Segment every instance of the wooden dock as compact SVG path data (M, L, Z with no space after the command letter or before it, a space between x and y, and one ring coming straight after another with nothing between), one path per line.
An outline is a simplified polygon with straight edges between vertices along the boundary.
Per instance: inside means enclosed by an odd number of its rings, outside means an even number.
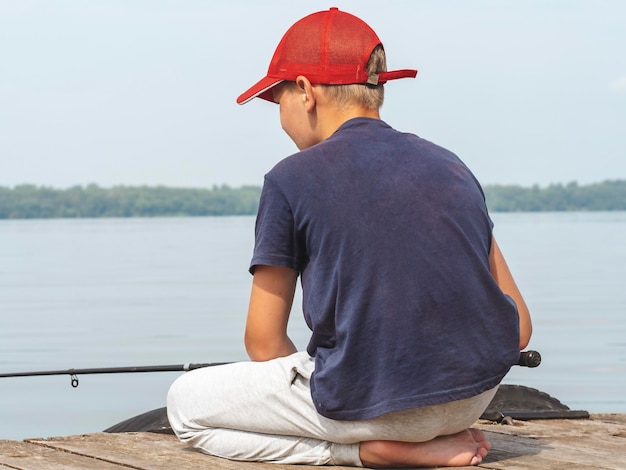
M180 443L171 435L148 433L130 433L118 434L97 433L65 437L35 438L22 441L0 440L0 469L35 470L71 470L78 469L101 470L190 470L203 469L228 470L311 470L317 467L236 462L207 456L195 451ZM597 414L586 420L540 420L524 422L516 421L511 425L499 425L481 421L476 425L488 434L494 448L479 468L485 469L534 470L565 469L569 470L612 469L626 470L626 414ZM333 467L339 469L346 469L350 467Z

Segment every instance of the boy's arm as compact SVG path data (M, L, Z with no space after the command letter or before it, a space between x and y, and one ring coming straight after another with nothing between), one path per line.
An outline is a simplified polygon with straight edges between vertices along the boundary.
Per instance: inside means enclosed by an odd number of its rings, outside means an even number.
M297 351L295 346L287 335L287 324L293 301L298 273L289 268L270 266L257 266L255 270L245 331L244 341L248 355L254 361L263 361L292 354Z
M492 275L503 292L511 297L515 302L517 306L519 316L520 334L520 350L526 348L530 340L532 333L532 325L529 310L517 286L500 249L496 242L495 238L492 238L489 260L490 270Z

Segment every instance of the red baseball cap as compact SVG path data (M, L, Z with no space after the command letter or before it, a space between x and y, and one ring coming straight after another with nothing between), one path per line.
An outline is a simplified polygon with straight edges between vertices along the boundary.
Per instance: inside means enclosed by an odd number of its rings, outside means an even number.
M290 27L282 38L275 51L269 66L266 76L238 97L237 104L243 104L257 97L273 102L272 88L283 81L295 81L299 75L306 76L313 84L341 85L354 84L381 84L393 79L406 78L414 78L417 74L417 70L411 69L398 70L369 75L366 69L366 65L374 48L382 43L374 31L363 21L355 16L334 8L314 13L303 18Z

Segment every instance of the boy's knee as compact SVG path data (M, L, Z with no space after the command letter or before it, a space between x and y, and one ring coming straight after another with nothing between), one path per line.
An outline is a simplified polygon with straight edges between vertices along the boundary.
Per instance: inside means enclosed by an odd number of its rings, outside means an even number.
M168 420L172 429L176 435L179 435L182 429L183 420L181 416L181 408L185 397L184 386L181 385L181 381L179 377L169 388L166 401L167 413Z
M178 401L181 394L180 391L180 380L178 379L173 382L168 391L166 401L168 410L175 405Z

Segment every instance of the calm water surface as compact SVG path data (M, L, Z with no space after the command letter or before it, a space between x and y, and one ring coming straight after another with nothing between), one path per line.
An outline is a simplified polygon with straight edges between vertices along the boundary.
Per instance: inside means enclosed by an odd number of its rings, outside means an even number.
M213 218L108 219L0 221L0 372L98 367L127 366L244 360L242 336L251 278L247 271L253 243L254 217ZM626 412L626 241L626 213L494 214L495 234L531 309L536 330L530 346L542 352L543 364L537 369L514 368L504 381L543 389L572 408L598 412ZM69 376L0 378L0 438L18 439L99 431L133 415L164 405L167 387L180 373L81 375L79 388L71 388ZM309 334L301 316L297 297L289 331L299 348L304 348Z

